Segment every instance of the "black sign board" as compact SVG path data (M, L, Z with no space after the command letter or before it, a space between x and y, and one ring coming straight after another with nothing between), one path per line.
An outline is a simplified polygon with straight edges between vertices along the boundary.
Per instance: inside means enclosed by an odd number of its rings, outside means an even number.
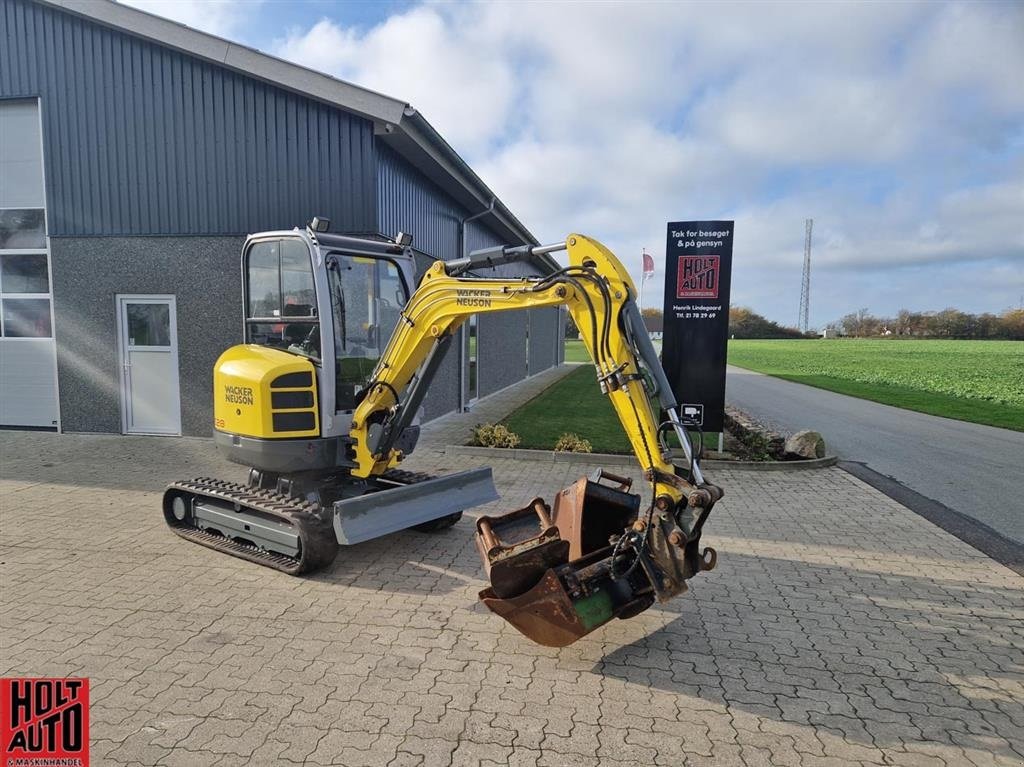
M669 222L666 252L664 310L663 366L680 407L681 417L697 422L706 433L722 431L724 412L728 326L734 221L729 221Z

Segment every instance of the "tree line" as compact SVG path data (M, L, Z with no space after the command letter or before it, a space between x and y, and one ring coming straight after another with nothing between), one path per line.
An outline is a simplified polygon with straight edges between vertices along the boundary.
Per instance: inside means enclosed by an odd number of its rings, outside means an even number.
M1024 340L1024 308L1008 309L998 315L991 313L973 314L950 308L935 312L915 312L901 309L895 317L876 317L866 307L845 316L825 327L827 334L857 337L906 337L972 339L1001 339Z
M824 333L829 337L886 337L1024 340L1024 308L1010 308L998 315L991 313L973 314L950 308L935 312L914 312L901 309L895 317L877 317L865 307L827 325ZM821 334L816 329L804 334L795 328L781 325L764 317L747 307L729 307L729 334L731 338L746 339L818 338ZM648 307L642 311L649 331L658 332L662 331L662 311ZM578 331L570 316L567 325L567 338L579 338Z
M770 320L746 307L730 307L729 314L729 334L731 338L742 339L772 339L801 338L805 335L795 328L783 326ZM816 337L817 333L807 333L808 337Z
M941 311L917 312L904 309L899 311L895 317L877 317L866 308L848 314L826 326L825 331L826 336L931 338L1024 340L1024 308L1010 308L999 314L989 313L973 314L950 307ZM805 335L795 328L781 325L768 319L746 307L730 307L729 337L740 339L771 339L819 337L820 333L814 329Z

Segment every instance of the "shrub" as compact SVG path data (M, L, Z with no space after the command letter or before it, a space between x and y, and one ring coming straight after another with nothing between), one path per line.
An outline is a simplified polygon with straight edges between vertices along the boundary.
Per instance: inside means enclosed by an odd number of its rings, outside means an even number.
M554 450L557 452L567 452L592 453L592 446L590 442L574 433L565 433L560 436L555 445Z
M472 445L501 448L515 448L520 442L520 437L502 424L477 424L472 431Z

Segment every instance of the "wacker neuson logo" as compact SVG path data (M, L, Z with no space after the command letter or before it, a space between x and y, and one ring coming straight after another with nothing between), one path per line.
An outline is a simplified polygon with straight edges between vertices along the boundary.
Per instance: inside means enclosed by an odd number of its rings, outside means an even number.
M1 678L0 684L0 767L88 767L89 761L89 680L81 678Z
M233 386L225 385L225 399L228 403L237 404L252 405L254 401L253 396L253 389L249 387L239 386Z
M482 289L457 289L456 305L470 307L490 307L492 303L492 294L490 290Z

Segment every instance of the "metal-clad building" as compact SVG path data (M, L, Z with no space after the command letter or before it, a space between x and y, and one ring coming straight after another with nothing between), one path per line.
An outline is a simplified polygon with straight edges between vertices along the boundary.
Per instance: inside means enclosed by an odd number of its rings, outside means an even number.
M79 431L208 435L211 430L212 365L223 348L241 341L240 247L247 232L299 227L316 214L329 217L334 231L413 233L415 247L431 258L450 258L467 249L502 243L534 243L530 233L415 109L402 102L137 10L104 0L0 0L0 425ZM427 418L436 417L559 362L560 315L555 309L484 317L467 325L462 348L449 356L424 405ZM555 266L547 259L499 271L506 276L547 273ZM149 328L141 342L132 329Z

